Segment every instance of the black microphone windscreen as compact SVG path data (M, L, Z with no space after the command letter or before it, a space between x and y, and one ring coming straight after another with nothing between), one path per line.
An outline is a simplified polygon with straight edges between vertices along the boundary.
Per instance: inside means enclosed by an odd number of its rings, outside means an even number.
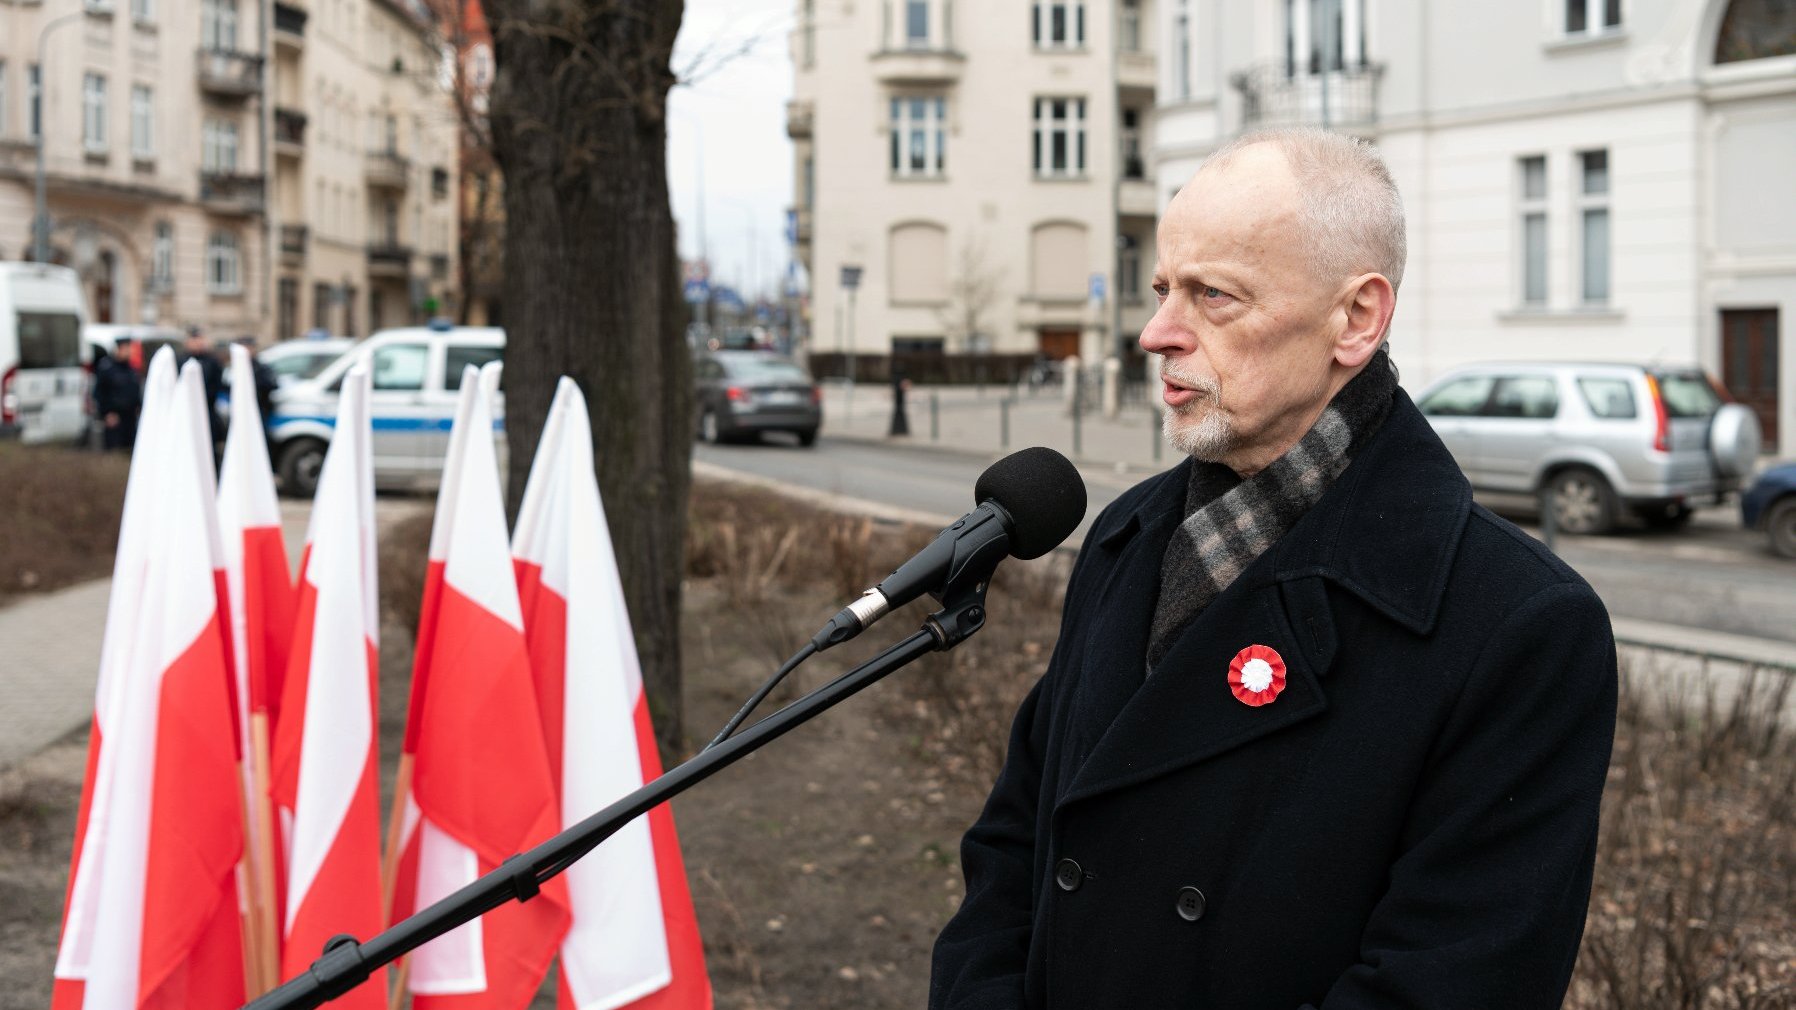
M975 504L993 500L1012 516L1015 525L1011 538L1011 555L1025 561L1039 557L1054 549L1076 529L1084 516L1087 504L1085 485L1075 467L1061 454L1049 448L1037 446L1018 451L990 465L979 478L975 487Z

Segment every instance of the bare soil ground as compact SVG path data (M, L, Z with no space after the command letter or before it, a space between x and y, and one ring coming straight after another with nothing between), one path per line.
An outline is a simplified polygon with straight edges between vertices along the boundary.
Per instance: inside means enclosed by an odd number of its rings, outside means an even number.
M932 938L961 899L958 836L976 814L1002 755L1010 714L1053 646L1064 565L1050 559L1001 571L986 631L953 653L928 657L692 790L674 804L720 1009L922 1007ZM1583 1010L1644 1010L1661 1007L1772 1010L1796 1009L1796 743L1760 712L1774 709L1789 681L1771 677L1737 706L1670 710L1642 696L1625 694L1586 944L1567 1006ZM932 532L828 516L763 492L705 483L694 490L683 632L688 753L703 743L765 676L839 606L913 550ZM82 732L0 774L0 1010L46 1007L86 743ZM417 518L383 533L382 734L389 780L402 721L427 520ZM920 606L805 666L765 706L771 710L914 628ZM547 990L534 1006L554 1006Z
M33 447L0 440L0 530L0 605L18 594L47 591L110 573L130 457L57 447Z

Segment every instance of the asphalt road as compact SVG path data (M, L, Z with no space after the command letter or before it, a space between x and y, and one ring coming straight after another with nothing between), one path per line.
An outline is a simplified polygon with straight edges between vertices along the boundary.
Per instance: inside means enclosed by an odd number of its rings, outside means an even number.
M1796 643L1796 563L1770 555L1763 536L1740 529L1737 509L1729 506L1703 510L1686 530L1668 534L1635 529L1604 537L1560 537L1558 553L1591 583L1614 615ZM927 448L823 437L811 450L772 440L760 445L696 446L694 458L725 468L788 484L947 517L957 516L973 506L972 489L988 458ZM1103 507L1147 474L1083 467L1090 505L1079 537ZM1485 503L1536 536L1533 515L1517 502L1497 499Z

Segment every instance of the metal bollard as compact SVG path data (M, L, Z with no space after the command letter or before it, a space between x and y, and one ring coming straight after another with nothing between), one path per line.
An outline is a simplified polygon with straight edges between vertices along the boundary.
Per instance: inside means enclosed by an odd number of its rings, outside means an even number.
M1073 454L1075 458L1082 456L1082 433L1081 426L1082 404L1082 386L1075 385L1073 389L1072 404L1072 428Z
M1541 524L1542 540L1549 551L1556 554L1556 497L1550 485L1541 496Z
M1010 412L1011 398L1007 396L1000 399L1000 448L1007 451L1010 443Z
M932 441L939 441L939 399L937 393L932 392L930 396L930 437Z
M1160 464L1162 457L1164 439L1158 411L1150 411L1150 423L1149 428L1152 445L1152 458L1155 464Z

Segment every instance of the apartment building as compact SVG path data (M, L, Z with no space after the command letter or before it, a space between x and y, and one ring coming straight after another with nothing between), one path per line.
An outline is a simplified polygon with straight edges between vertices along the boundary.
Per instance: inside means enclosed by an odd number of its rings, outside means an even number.
M904 0L849 4L799 0L791 53L797 73L786 126L794 145L796 250L811 279L811 350L876 354L1002 352L1095 358L1129 350L1151 311L1149 276L1156 198L1142 144L1156 96L1153 0L1044 0L1004 3Z
M1169 41L1150 143L1153 175L1162 207L1209 151L1247 128L1290 123L1318 124L1366 137L1380 146L1406 198L1410 260L1392 332L1394 350L1412 389L1455 366L1482 360L1603 360L1699 363L1758 413L1769 443L1788 453L1796 438L1796 85L1796 11L1780 0L1543 0L1525 5L1417 0L1164 0L1159 29Z
M403 0L281 0L268 6L244 0L105 0L0 0L0 259L31 258L36 158L42 145L53 258L81 271L95 321L200 324L216 337L286 338L314 328L356 335L450 310L455 274L455 116L442 79L442 60L424 9L398 6Z
M453 312L456 288L458 120L446 77L440 39L425 8L396 0L303 0L275 0L273 41L274 215L279 249L275 283L275 336L282 339L312 331L357 335Z
M269 314L265 214L267 152L261 129L265 62L259 51L263 31L258 4L233 0L14 0L0 2L0 197L0 259L31 259L35 160L43 156L52 259L80 270L94 321L202 324L214 336L264 335Z

